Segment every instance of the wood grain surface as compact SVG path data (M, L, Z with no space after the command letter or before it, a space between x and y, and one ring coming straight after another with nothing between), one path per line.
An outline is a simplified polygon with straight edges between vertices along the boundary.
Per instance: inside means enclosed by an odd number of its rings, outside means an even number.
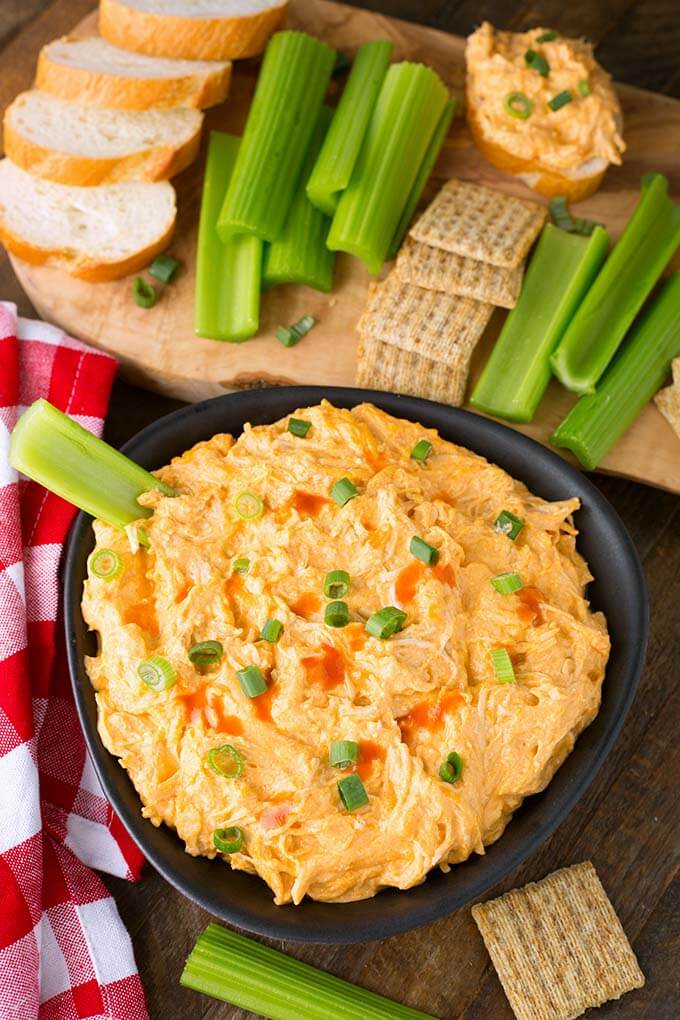
M559 867L591 858L632 942L647 980L646 987L587 1015L608 1020L675 1020L680 1014L680 827L679 822L680 624L680 503L675 496L630 482L596 475L594 480L622 516L643 561L651 603L651 636L646 670L634 706L610 756L582 801L539 853L488 895L540 878ZM618 80L680 97L680 17L677 0L571 0L531 0L365 0L363 6L466 35L485 16L501 27L522 28L540 24L596 40L600 58ZM347 947L278 945L293 955L446 1020L513 1020L511 1011L467 907L448 918L393 939ZM177 981L186 955L210 916L180 896L149 868L138 885L105 877L132 937L152 1020L244 1020L252 1015L179 988ZM32 57L40 45L63 32L95 5L88 0L38 0L31 4L1 1L0 37L9 40L1 51L0 99L5 101L30 82ZM114 389L106 437L117 445L154 419L180 406L179 402L148 393L119 380ZM33 311L6 261L0 261L0 297L17 301L23 315ZM29 8L43 12L25 19Z

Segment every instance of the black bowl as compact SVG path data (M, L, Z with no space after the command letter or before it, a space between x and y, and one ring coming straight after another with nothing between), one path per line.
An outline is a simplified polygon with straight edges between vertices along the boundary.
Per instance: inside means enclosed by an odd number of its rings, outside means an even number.
M437 429L442 436L481 454L527 484L531 491L551 501L578 495L582 505L577 515L579 546L595 578L588 593L594 608L605 612L613 642L604 685L601 710L544 792L526 799L514 815L503 836L482 856L474 856L445 874L434 870L423 884L407 891L387 890L370 899L343 905L304 901L300 906L274 906L270 890L260 878L231 870L222 861L188 856L176 834L165 826L157 828L141 816L139 797L118 761L104 749L97 732L95 696L84 668L84 655L93 653L93 642L81 615L80 604L87 557L93 546L89 515L79 514L71 532L65 561L65 621L69 664L75 698L90 754L105 792L133 839L156 869L176 888L218 917L241 928L273 938L325 943L355 942L394 935L443 916L480 897L540 847L573 808L602 765L630 708L643 666L648 626L648 606L643 572L633 544L614 510L589 480L556 455L517 432L473 414L420 399L350 388L284 387L227 395L182 409L150 425L122 449L147 468L159 467L197 442L222 431L240 435L244 421L263 425L324 398L343 408L368 400L390 413Z

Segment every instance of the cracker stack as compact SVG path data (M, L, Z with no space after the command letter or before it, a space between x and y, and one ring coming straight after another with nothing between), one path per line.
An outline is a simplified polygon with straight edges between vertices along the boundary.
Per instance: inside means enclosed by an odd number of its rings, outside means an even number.
M680 358L675 358L672 363L673 383L659 391L654 398L656 405L672 427L676 434L680 439Z
M545 220L547 212L543 206L477 185L453 180L448 182L414 225L399 254L393 273L382 283L370 286L367 307L357 326L361 339L358 357L357 385L421 396L456 405L463 402L472 353L486 327L495 306L510 308L516 303L522 283L523 262Z

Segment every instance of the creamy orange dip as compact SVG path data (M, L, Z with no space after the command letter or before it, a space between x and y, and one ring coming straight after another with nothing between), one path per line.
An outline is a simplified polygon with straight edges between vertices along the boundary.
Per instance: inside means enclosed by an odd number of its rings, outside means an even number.
M342 411L324 403L294 413L312 426L305 438L289 433L286 419L267 427L246 427L238 440L222 434L191 449L157 474L179 494L174 499L153 491L141 499L154 513L143 522L150 543L133 553L126 535L99 521L94 524L97 548L113 549L123 565L118 577L87 579L83 600L84 619L100 635L100 652L86 662L97 696L100 737L130 775L150 821L174 827L191 855L216 856L213 831L238 825L244 845L226 858L234 868L257 873L270 885L278 904L303 900L347 901L370 897L385 885L405 889L421 882L435 865L445 870L498 838L523 797L543 789L598 710L609 643L603 614L590 612L584 592L590 573L575 548L577 499L545 503L499 468L420 425L389 416L369 404ZM338 569L349 573L348 625L334 628L324 623L326 575ZM174 684L156 691L140 680L138 664L158 655L173 667ZM366 620L388 605L406 613L402 629L383 640L367 632ZM244 764L236 779L217 774L207 764L211 749L232 746ZM369 803L349 812L339 797L338 780L352 773L361 779ZM199 668L189 660L189 648L205 640L219 641L224 651L217 665ZM358 743L358 761L348 769L330 767L329 747L337 739ZM256 664L267 684L265 692L249 698L235 671ZM239 518L234 501L245 491L262 499L262 513L250 519ZM525 523L514 541L493 525L503 510ZM506 650L515 681L500 683L490 650ZM439 768L453 751L459 756L463 771L454 783L443 781ZM334 482L348 478L358 493L342 506L330 496ZM518 573L522 589L500 595L491 580L504 573ZM424 563L410 549L415 535L437 551L436 563ZM284 625L278 643L261 640L262 627L272 618ZM422 464L409 455L422 438L433 446ZM247 573L234 572L234 562L248 559Z
M586 41L562 36L543 42L536 41L550 31L540 27L524 33L497 31L488 21L468 38L466 49L467 79L467 99L487 139L522 160L535 160L556 171L573 173L577 176L600 172L608 163L620 165L623 149L621 110L610 77L595 60L592 45ZM514 117L505 109L504 100L514 92L521 92L531 103L531 114L525 119ZM548 62L549 71L545 76L526 64L525 54L532 49ZM547 103L566 90L572 100L554 112Z

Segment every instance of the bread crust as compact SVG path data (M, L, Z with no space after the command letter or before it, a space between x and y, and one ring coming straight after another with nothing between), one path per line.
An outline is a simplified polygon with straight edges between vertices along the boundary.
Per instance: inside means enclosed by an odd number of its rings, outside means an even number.
M287 1L258 13L235 18L193 18L142 11L128 6L120 0L101 0L99 11L99 31L107 41L122 48L149 55L198 60L226 60L247 58L261 54L269 38L284 22L288 7Z
M227 67L180 77L160 78L137 78L113 75L104 70L96 71L73 67L51 59L45 46L38 57L35 87L66 100L79 102L84 105L100 106L117 109L138 110L179 106L200 109L204 109L222 103L228 95L231 78L231 63Z

